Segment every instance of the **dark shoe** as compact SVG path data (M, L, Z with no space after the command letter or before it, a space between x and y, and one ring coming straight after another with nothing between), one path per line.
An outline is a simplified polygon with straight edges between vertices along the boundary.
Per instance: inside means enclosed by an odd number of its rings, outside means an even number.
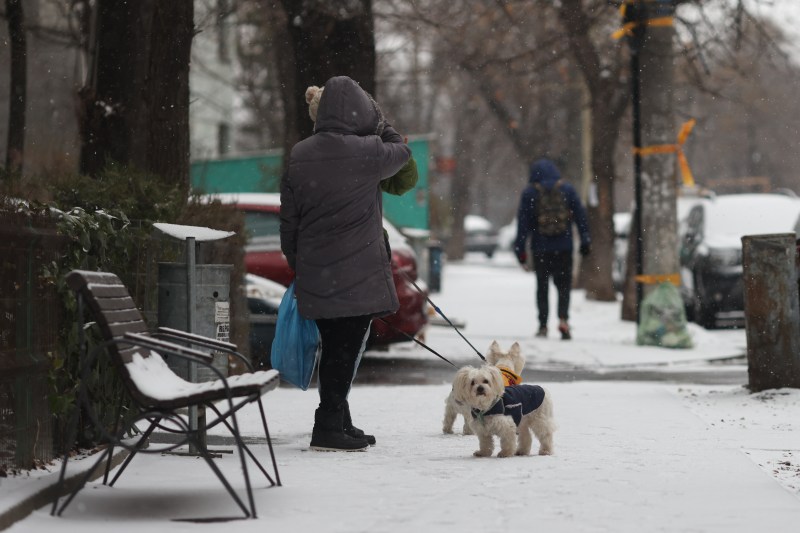
M369 434L365 434L364 431L354 426L352 423L349 407L349 403L345 402L343 409L343 430L345 434L353 438L366 440L370 446L374 446L376 444L376 440L374 436Z
M542 338L546 338L548 332L547 327L543 326L539 328L539 329L535 335L537 337Z
M361 439L365 440L370 446L375 446L376 442L374 435L366 434L360 429L354 426L350 426L349 428L343 428L344 433L352 438Z
M310 446L311 449L317 451L363 451L369 448L369 443L364 438L355 438L344 433L342 424L343 416L343 411L331 412L322 411L318 408L315 413L315 421Z
M558 329L561 334L561 339L564 340L569 340L572 338L569 326L565 324L561 324Z

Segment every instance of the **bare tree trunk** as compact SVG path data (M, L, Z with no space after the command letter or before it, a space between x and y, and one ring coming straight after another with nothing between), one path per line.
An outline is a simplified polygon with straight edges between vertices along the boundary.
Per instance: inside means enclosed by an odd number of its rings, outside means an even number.
M81 130L82 138L81 171L95 177L111 162L129 165L174 181L188 190L189 174L188 82L191 42L193 34L193 0L174 0L170 2L147 0L132 2L125 0L98 0L94 71L86 86L81 89Z
M6 12L10 43L10 92L6 159L5 164L8 171L15 172L22 171L24 156L26 96L26 80L27 56L23 6L21 0L6 0Z
M80 113L79 122L81 133L81 172L93 176L99 175L110 161L125 163L131 161L130 138L133 131L141 131L130 122L140 116L141 110L135 107L136 96L143 91L144 72L142 68L143 61L136 58L137 52L146 55L141 45L139 6L124 0L98 0L94 43L92 48L95 55L92 62L93 70L87 83L80 91Z
M603 301L614 301L616 297L612 276L612 266L614 258L614 234L613 221L614 207L613 182L615 171L613 156L617 136L608 134L612 131L618 131L619 119L595 108L593 112L592 133L592 161L593 181L591 188L596 192L589 197L596 197L596 201L588 202L587 211L592 239L592 253L582 260L581 264L587 299Z
M614 237L613 223L615 166L613 157L619 133L619 125L626 106L628 91L620 81L622 77L618 72L620 65L604 66L599 53L590 37L591 20L580 0L562 0L558 13L566 32L570 49L575 57L589 91L592 113L592 168L593 178L587 210L592 238L592 253L581 261L581 276L588 298L603 301L612 301L616 299L612 276ZM608 72L613 66L614 72Z
M333 76L346 75L358 82L364 90L375 95L375 56L374 25L371 0L361 0L344 5L336 0L328 0L311 3L300 0L280 0L285 10L288 32L288 42L292 58L288 59L282 68L293 68L293 73L286 72L285 80L292 80L285 85L293 91L285 95L286 122L284 147L286 155L296 142L313 134L313 124L309 117L304 97L305 89L312 85L321 86Z
M194 29L193 17L194 9L192 0L173 0L169 2L155 2L150 38L151 52L147 79L148 83L146 103L148 108L147 145L143 147L145 152L144 168L153 173L180 184L186 192L189 187L190 161L189 117L189 70Z
M465 216L469 214L472 185L476 170L473 142L478 138L471 134L476 131L474 120L477 115L475 108L479 103L474 100L465 103L465 109L463 113L459 113L456 119L456 138L455 153L456 167L450 184L451 218L450 234L446 246L446 252L449 259L460 260L464 258L465 252L464 248L465 240L464 222Z

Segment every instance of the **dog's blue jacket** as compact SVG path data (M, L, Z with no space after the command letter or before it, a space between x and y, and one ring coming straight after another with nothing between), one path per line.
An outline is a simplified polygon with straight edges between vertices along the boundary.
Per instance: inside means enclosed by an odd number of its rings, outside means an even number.
M518 427L523 416L537 409L544 402L545 392L541 386L524 384L522 385L510 386L506 387L503 396L487 411L482 413L474 408L472 411L473 418L480 418L484 416L495 415L504 415L511 416Z

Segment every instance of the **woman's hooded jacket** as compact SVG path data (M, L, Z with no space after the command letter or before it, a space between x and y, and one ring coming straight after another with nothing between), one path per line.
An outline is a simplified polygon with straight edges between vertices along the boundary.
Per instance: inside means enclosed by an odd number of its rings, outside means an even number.
M343 76L331 78L326 84L319 104L314 134L293 146L281 187L281 249L296 274L296 292L300 314L310 319L362 316L383 316L395 312L399 305L392 277L391 258L384 243L380 182L396 174L409 160L411 153L401 136L384 120L372 98L352 79Z

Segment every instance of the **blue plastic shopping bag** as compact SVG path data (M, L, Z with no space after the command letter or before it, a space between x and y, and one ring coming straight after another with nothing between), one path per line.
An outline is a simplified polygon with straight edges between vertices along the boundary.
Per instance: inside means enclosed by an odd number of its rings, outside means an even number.
M293 281L286 291L279 305L275 336L271 347L271 364L273 368L279 371L283 379L303 390L307 390L319 355L319 332L315 321L304 318L299 313L295 296L295 285Z

